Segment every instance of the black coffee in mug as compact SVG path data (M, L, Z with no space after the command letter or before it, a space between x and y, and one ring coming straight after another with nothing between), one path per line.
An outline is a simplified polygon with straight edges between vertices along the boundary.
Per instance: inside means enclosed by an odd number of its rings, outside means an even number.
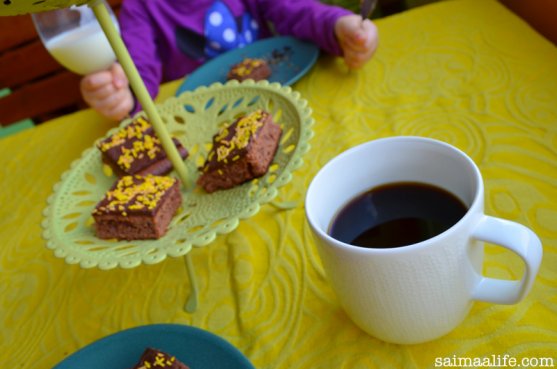
M414 182L399 182L375 187L353 199L340 210L331 223L328 233L334 238L345 243L368 248L391 248L409 245L429 239L445 231L458 222L468 210L461 200L451 193L439 187L427 184Z

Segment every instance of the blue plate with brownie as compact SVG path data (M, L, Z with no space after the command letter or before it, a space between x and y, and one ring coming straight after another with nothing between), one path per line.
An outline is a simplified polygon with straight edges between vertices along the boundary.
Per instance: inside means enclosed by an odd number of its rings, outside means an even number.
M170 369L255 369L248 360L241 352L225 340L207 331L190 326L174 324L154 324L128 329L103 338L81 349L68 357L52 369L127 369L164 367Z
M200 86L208 86L215 82L225 83L228 79L236 79L240 80L244 77L248 77L253 66L255 71L254 80L266 79L270 82L277 82L283 85L290 85L297 81L308 72L315 63L319 55L319 48L314 44L302 41L290 36L280 36L259 40L244 47L235 49L220 55L204 64L187 76L176 92L177 96L185 91L192 90ZM255 61L256 65L240 65L239 79L229 75L233 66ZM257 63L264 62L267 70L262 73Z

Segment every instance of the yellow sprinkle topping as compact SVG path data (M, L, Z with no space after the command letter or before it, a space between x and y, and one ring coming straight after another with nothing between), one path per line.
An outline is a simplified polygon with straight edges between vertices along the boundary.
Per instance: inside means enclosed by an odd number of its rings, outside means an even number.
M215 141L219 142L225 139L229 134L229 132L228 127L223 127L225 128L221 129L215 138Z
M128 149L123 146L121 150L121 154L118 159L117 164L122 167L126 169L130 169L132 163L137 159L141 159L147 155L150 159L154 159L157 153L161 151L160 139L149 135L145 135L141 137L140 136L140 140L134 142L132 148Z
M165 361L165 357L163 354L159 353L158 353L155 358L154 366L158 366L162 367L166 366Z
M117 183L115 188L107 192L105 197L109 201L106 205L94 210L97 213L117 211L127 217L126 206L128 210L139 210L143 209L150 210L155 209L161 199L166 192L176 181L176 179L169 177L148 175L144 176L135 175L137 176L123 176Z
M150 368L163 367L172 366L175 361L175 357L173 356L167 356L164 354L159 352L156 355L153 362L145 361L143 363L144 367L149 369Z
M131 148L121 147L121 151L117 161L118 166L126 170L130 169L132 164L135 160L147 157L153 160L161 150L160 139L146 132L151 128L150 122L140 117L131 124L128 125L113 135L107 140L99 144L99 148L103 153L113 148L121 145L130 140L134 140Z
M251 73L257 68L263 64L263 61L259 59L255 59L247 58L240 63L233 67L232 72L233 73L241 77L245 77Z
M224 128L216 135L215 140L218 145L216 148L217 161L221 162L223 161L227 161L227 158L234 149L244 149L249 143L251 138L256 135L256 133L263 124L262 119L267 113L260 109L259 109L241 118L235 122L236 126L234 134L229 140L225 140L229 132L228 126ZM226 135L222 133L226 130Z
M148 121L141 117L140 117L133 122L133 123L126 126L110 137L110 139L100 144L99 147L101 151L106 152L111 148L120 145L126 141L124 140L130 139L135 137L140 138L143 136L144 132L150 128L150 125Z

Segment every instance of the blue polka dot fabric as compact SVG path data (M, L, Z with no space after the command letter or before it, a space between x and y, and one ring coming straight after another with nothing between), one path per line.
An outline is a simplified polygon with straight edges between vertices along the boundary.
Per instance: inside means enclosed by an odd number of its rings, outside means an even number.
M209 9L205 17L204 31L206 40L205 51L207 57L212 58L231 49L240 48L257 40L259 33L259 24L246 12L237 20L227 6L221 1L216 1Z

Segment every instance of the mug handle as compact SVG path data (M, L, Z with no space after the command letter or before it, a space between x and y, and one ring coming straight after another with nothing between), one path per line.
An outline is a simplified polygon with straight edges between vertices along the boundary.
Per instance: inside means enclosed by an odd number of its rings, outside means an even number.
M479 240L496 244L501 246L517 254L525 262L525 273L520 281L503 280L499 279L484 277L482 276L472 292L472 298L476 300L501 304L515 304L524 298L531 288L541 263L543 250L541 243L537 235L528 228L520 224L513 222L485 215L484 214L472 232L472 237Z

